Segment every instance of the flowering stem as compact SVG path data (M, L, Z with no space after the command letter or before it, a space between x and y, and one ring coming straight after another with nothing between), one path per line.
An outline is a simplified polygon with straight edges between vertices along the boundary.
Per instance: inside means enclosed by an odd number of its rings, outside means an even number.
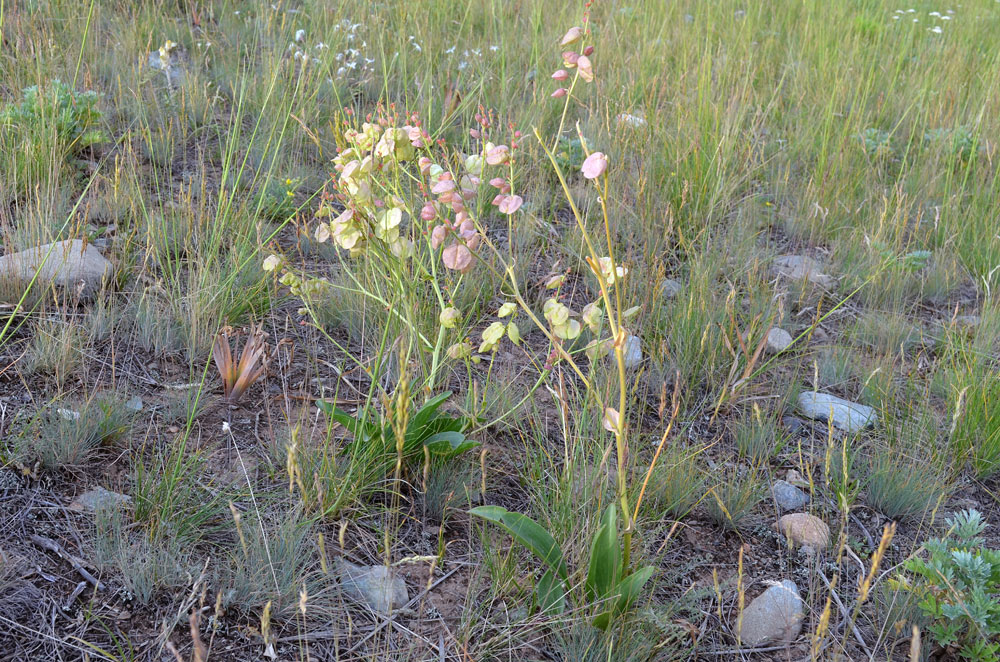
M626 407L627 403L627 385L624 353L625 333L621 324L622 318L620 287L616 263L613 258L611 243L610 221L606 207L607 177L604 175L604 189L597 183L602 212L610 263L610 279L615 292L615 306L608 290L607 278L601 272L598 254L580 211L576 205L565 178L552 153L544 144L536 127L535 135L553 166L589 252L589 263L597 278L606 309L613 340L613 348L618 370L619 392L619 421L614 430L616 445L618 497L622 508L625 526L624 539L623 567L627 571L630 565L631 541L634 525L628 498L626 465L628 452Z

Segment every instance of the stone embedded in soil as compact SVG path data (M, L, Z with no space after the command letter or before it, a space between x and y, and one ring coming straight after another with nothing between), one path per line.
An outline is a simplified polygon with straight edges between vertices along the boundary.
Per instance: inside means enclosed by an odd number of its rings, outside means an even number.
M809 546L818 551L824 549L829 545L830 535L829 526L817 517L807 513L794 513L782 516L772 527L783 535L795 545Z
M147 64L151 69L163 72L171 85L176 85L182 82L185 74L179 54L170 55L165 62L161 56L159 51L154 51L148 54Z
M683 285L678 281L669 278L665 278L660 282L659 287L660 292L665 299L673 299L682 291Z
M782 328L772 327L768 333L767 338L766 350L772 354L778 354L784 351L790 347L793 341L791 334Z
M337 565L341 588L349 598L365 604L375 612L386 615L408 603L409 597L405 581L386 566L358 566L338 558Z
M743 646L754 647L783 643L789 643L797 637L800 632L804 616L804 603L798 592L796 584L792 581L786 579L779 584L773 585L752 601L743 611L738 633Z
M833 288L836 283L836 279L822 272L822 265L811 257L795 255L784 255L774 259L772 271L775 275L799 281L806 280L814 284L827 289Z
M104 489L106 488L98 486L80 495L70 504L69 509L81 512L95 512L102 508L111 507L116 507L131 502L131 497Z
M140 396L134 396L125 403L125 408L129 411L135 412L139 412L143 409L144 403Z
M6 279L28 283L37 275L36 286L54 284L73 292L79 291L82 297L88 298L98 291L104 282L113 273L113 267L92 244L85 245L82 240L68 240L43 245L38 247L0 257L0 279Z
M847 432L857 432L874 424L877 419L877 414L873 408L848 401L826 393L811 391L804 391L798 395L798 408L805 415L813 419L832 422L833 426Z
M641 341L637 336L631 335L626 338L624 346L624 360L626 368L633 368L638 366L641 362L643 358L641 347Z
M785 481L794 486L804 487L810 485L797 470L791 469L786 472Z
M792 416L784 416L781 420L782 424L789 434L795 434L804 428L804 422L799 418Z
M797 487L783 480L776 480L772 487L772 496L777 506L783 511L797 510L808 504L810 499L808 495Z

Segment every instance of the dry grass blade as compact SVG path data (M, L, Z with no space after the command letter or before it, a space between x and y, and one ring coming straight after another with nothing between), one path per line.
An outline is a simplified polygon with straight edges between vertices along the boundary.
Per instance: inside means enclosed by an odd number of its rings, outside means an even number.
M238 401L249 387L262 377L266 373L269 355L266 335L260 326L251 328L248 338L240 354L238 362L234 361L230 343L231 327L224 327L216 337L213 347L213 358L222 379L225 398L233 402Z

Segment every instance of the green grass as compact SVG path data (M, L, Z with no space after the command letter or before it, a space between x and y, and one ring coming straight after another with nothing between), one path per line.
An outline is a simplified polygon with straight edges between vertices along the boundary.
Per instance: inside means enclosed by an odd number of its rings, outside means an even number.
M836 529L848 521L851 551L867 563L872 551L854 522L867 510L900 522L883 570L918 550L936 513L993 501L1000 462L1000 342L997 136L1000 132L1000 4L982 2L946 10L921 2L911 11L881 0L844 3L594 2L587 12L594 82L556 82L566 29L583 21L584 3L517 2L176 2L30 0L0 8L0 235L0 254L59 239L80 238L97 245L115 266L113 282L95 301L82 302L43 283L25 284L0 274L0 463L49 491L51 503L109 479L134 499L128 507L55 537L92 549L103 580L135 596L136 620L169 624L157 644L190 645L184 618L199 600L222 605L210 659L224 659L236 627L260 650L275 644L282 659L366 656L383 659L656 659L659 640L679 658L689 654L671 619L689 588L717 570L720 594L698 593L696 656L732 648L721 629L739 601L730 578L744 537L748 581L774 580L798 561L756 536L774 517L763 497L771 478L794 468L816 483L811 511ZM369 116L400 127L417 111L435 161L463 175L467 156L486 149L470 128L516 148L513 162L484 169L484 184L466 203L482 234L480 259L468 274L450 270L426 239L418 214L433 195L416 165L381 161L374 198L405 207L401 236L414 242L416 258L400 259L371 237L357 256L316 238L320 209L336 218L346 198L334 160ZM531 596L542 573L535 557L467 520L468 506L498 505L529 515L553 535L573 568L585 567L601 515L611 502L638 521L626 532L633 568L655 563L658 578L603 632L588 625L592 605L555 616L532 611ZM350 625L324 639L317 634L337 611L328 564L341 553L354 562L402 567L413 595L455 568L462 569L415 604L418 637L386 628L359 644L371 616L352 611ZM585 260L593 251L629 268L601 306L629 310L623 329L641 340L642 362L620 371L614 354L591 362L583 350L592 339L609 338L611 319L562 345L577 365L558 355L542 306L553 296L578 314L602 293ZM477 449L452 461L411 456L396 469L396 434L427 399L450 389L445 414L466 417ZM237 404L223 403L209 352L221 327L260 324L268 334L267 375ZM797 389L808 386L870 405L880 413L875 428L847 437L820 424L790 430ZM81 596L92 617L51 636L126 653L147 640ZM313 406L317 398L387 417L386 448L376 457ZM875 648L892 644L887 578L877 573L876 600L849 605ZM447 349L465 341L476 351L501 306L517 301L518 345L505 335L493 352L451 359ZM775 277L770 261L784 254L813 256L835 280L830 288ZM802 338L778 357L755 350L772 324ZM492 177L502 177L524 201L510 217L493 206ZM578 174L592 150L608 155L607 191ZM854 586L850 555L839 555L823 570ZM859 658L847 628L819 636ZM168 72L148 65L166 41L176 42ZM17 547L18 533L0 523L0 554ZM445 305L462 312L455 329L439 325ZM142 412L124 412L125 394L143 396ZM811 590L809 609L820 614L828 593ZM439 609L447 630L419 629ZM664 277L682 284L673 298L659 291ZM42 650L21 629L16 650ZM557 87L573 85L571 102L549 97ZM574 605L583 594L581 571L571 581ZM283 265L272 274L261 267L272 253ZM702 546L715 555L700 568Z

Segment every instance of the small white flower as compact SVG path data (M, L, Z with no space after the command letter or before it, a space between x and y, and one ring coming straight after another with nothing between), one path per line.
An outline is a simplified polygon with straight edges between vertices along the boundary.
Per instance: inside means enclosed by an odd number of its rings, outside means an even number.
M231 429L230 425L227 421L223 421L222 426L222 431L225 433L231 433Z
M941 19L946 21L948 20L952 20L952 16L948 15L944 15L946 16L942 16Z
M453 45L453 46L446 50L445 53L448 54L453 54L455 51L456 50L456 46Z
M908 10L907 8L907 13L914 13L917 11L913 8L909 8Z
M936 17L941 17L941 16L940 12L934 11L930 12L929 11L929 16Z
M295 42L303 42L305 38L306 34L305 29L298 29L295 34Z
M941 27L939 26L933 26L935 27L928 29L932 32L937 34L941 34L943 32Z

